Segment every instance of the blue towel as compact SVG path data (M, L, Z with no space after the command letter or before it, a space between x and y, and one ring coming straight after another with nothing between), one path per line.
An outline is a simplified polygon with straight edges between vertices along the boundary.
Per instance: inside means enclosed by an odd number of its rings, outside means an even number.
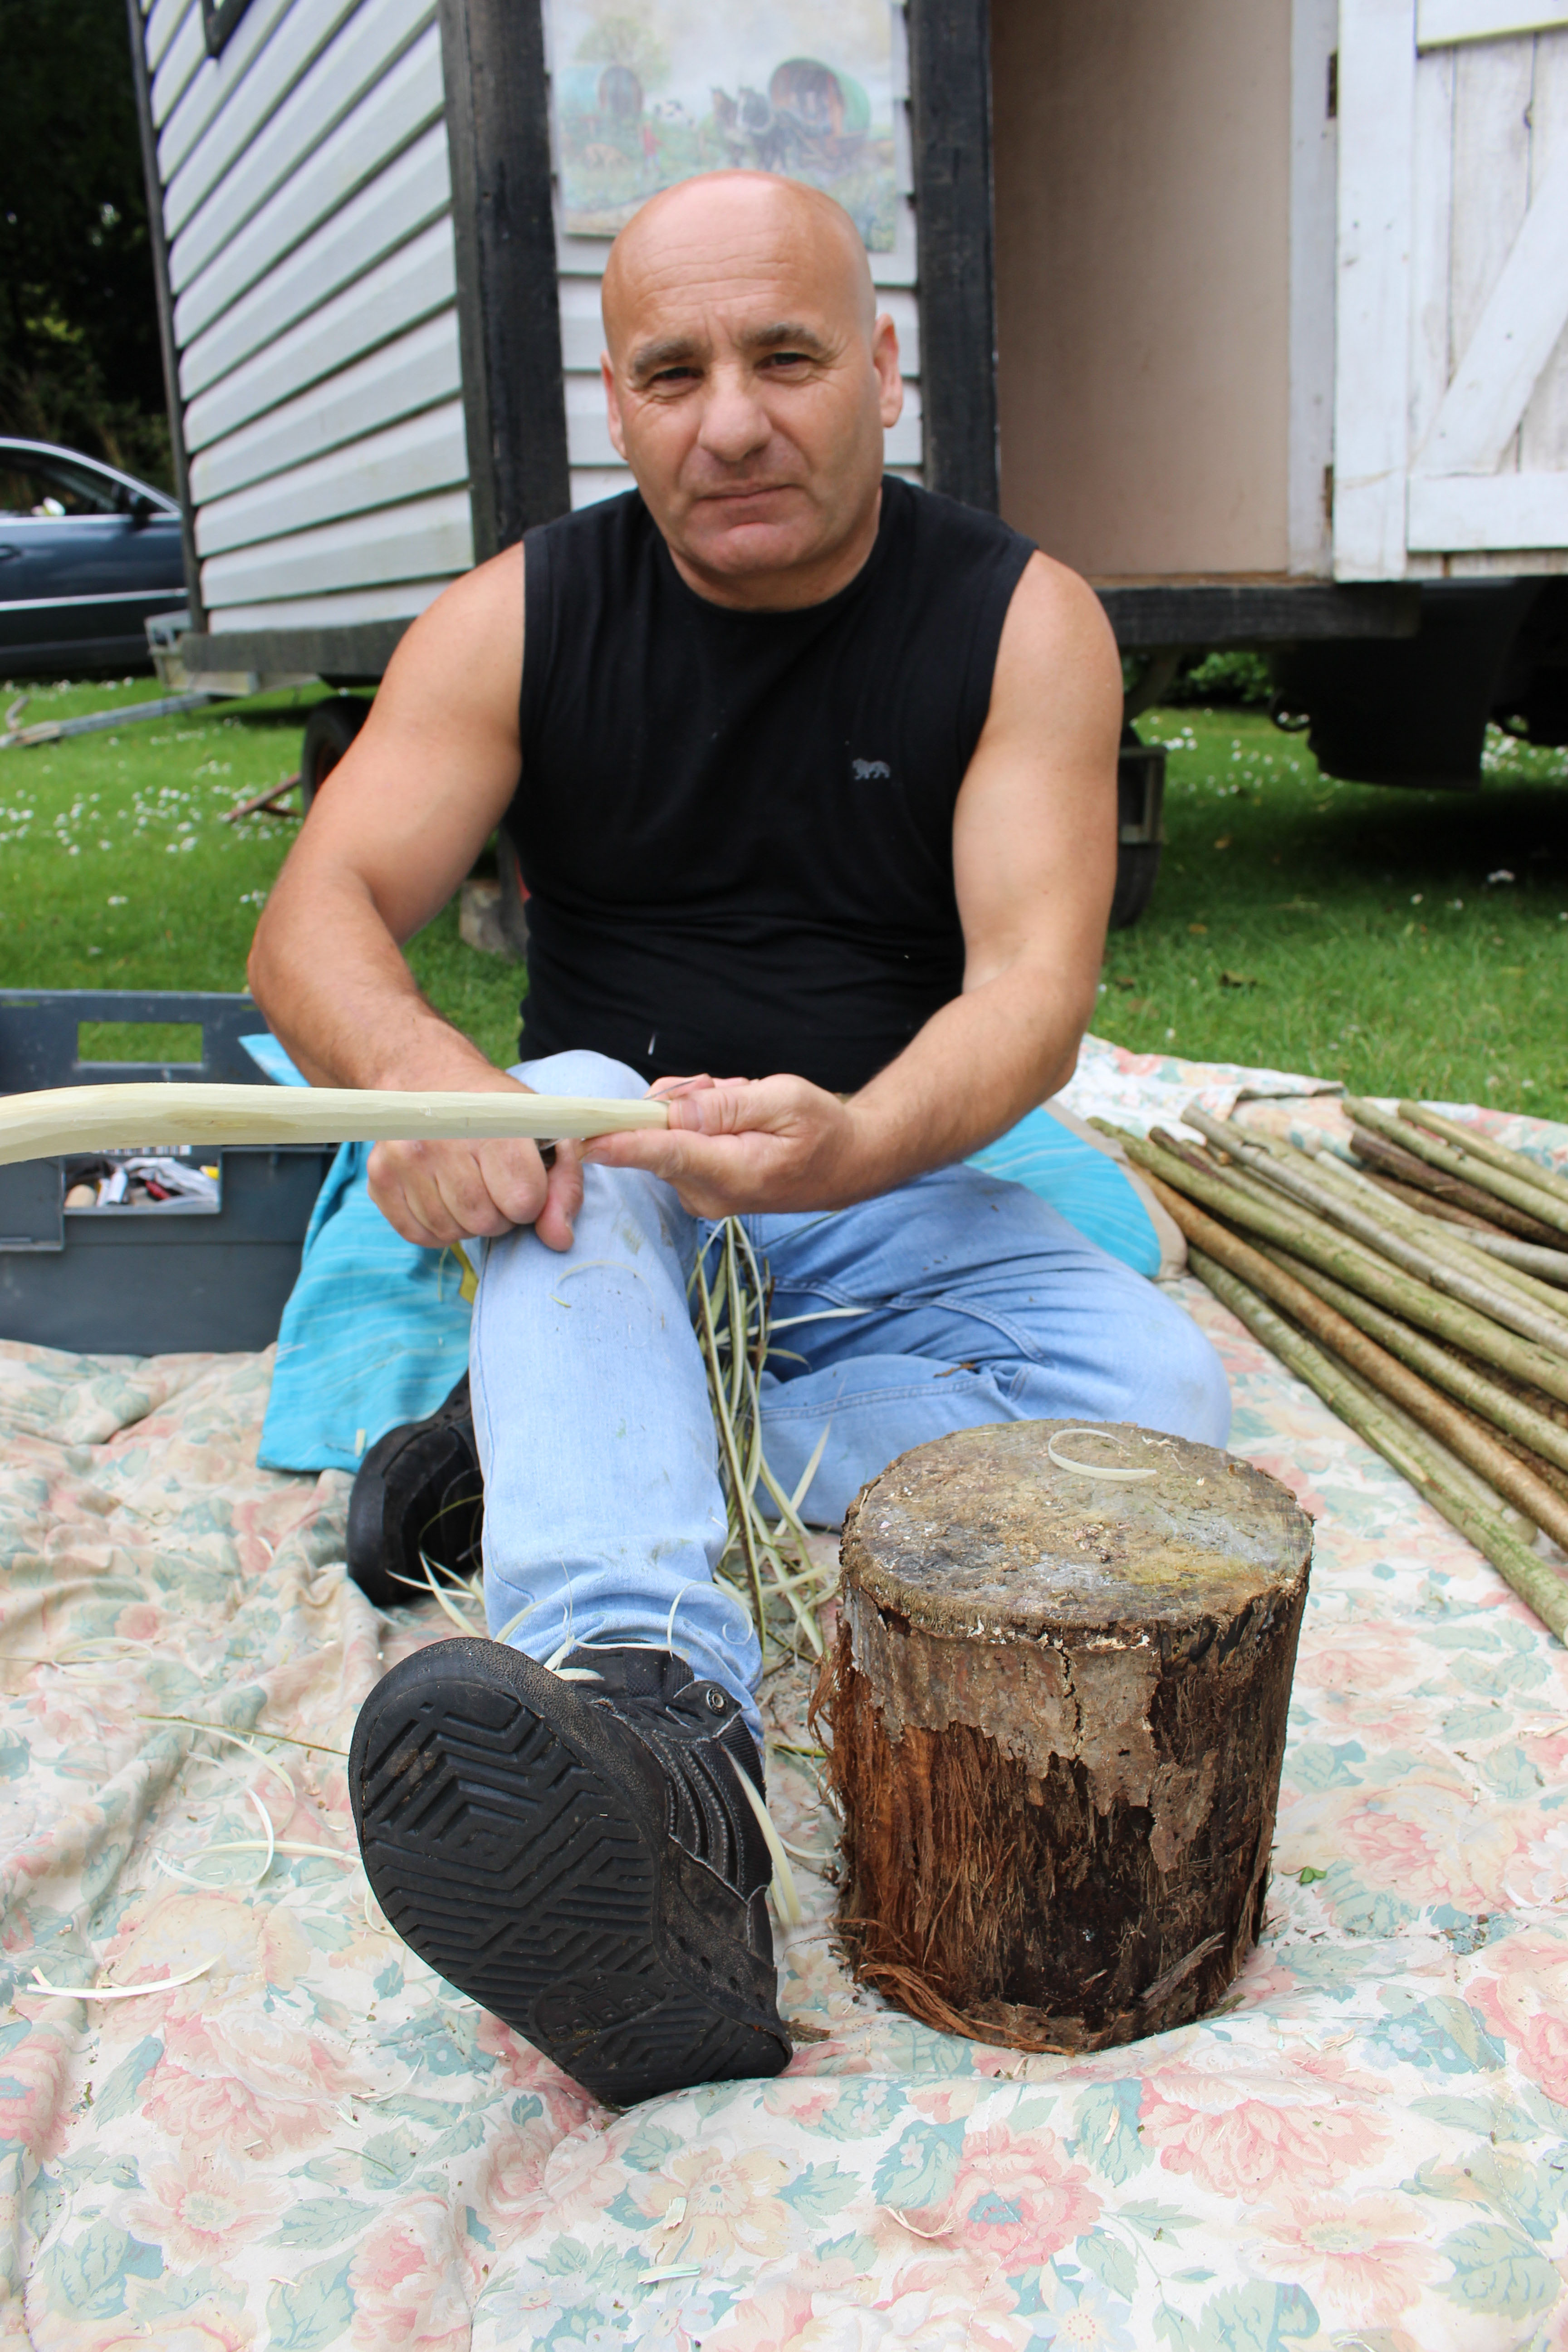
M372 1201L366 1177L370 1144L342 1145L321 1189L305 1239L300 1272L284 1313L258 1459L264 1467L292 1470L356 1469L365 1449L387 1430L435 1412L467 1370L471 1307L460 1294L465 1270L454 1251L420 1247L399 1237Z
M435 1412L467 1370L471 1307L461 1295L465 1269L453 1251L421 1248L397 1235L371 1201L366 1176L370 1145L342 1144L320 1192L304 1240L300 1272L283 1315L276 1364L258 1452L261 1466L283 1470L356 1469L364 1452L385 1430ZM277 1039L264 1034L240 1040L249 1055L274 1083L302 1086L308 1083Z
M1074 1133L1044 1107L1033 1110L997 1141L972 1156L969 1163L997 1178L1023 1184L1051 1204L1086 1237L1140 1273L1152 1278L1160 1270L1161 1250L1154 1226L1135 1188L1114 1160Z
M249 1056L273 1083L305 1087L310 1082L294 1064L280 1042L268 1033L243 1035L238 1042Z
M287 1470L353 1469L384 1431L435 1412L467 1369L470 1306L461 1297L462 1266L452 1251L419 1248L398 1236L371 1202L366 1179L370 1145L342 1145L323 1186L305 1238L300 1273L284 1315L258 1457L262 1466ZM1145 1276L1157 1272L1160 1252L1153 1227L1134 1189L1113 1160L1079 1138L1044 1109L1037 1109L972 1162L994 1176L1023 1183L1050 1202L1086 1236ZM258 1063L279 1083L306 1084L275 1039L243 1040Z

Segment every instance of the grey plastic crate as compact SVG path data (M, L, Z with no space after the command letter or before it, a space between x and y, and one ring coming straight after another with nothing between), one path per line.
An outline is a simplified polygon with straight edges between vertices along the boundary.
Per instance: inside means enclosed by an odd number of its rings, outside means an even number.
M202 1158L220 1164L220 1202L65 1211L64 1160L55 1158L0 1166L0 1337L86 1353L139 1354L259 1349L273 1340L299 1269L303 1236L335 1146L226 1147ZM179 992L0 991L0 1093L144 1079L270 1084L238 1042L267 1025L253 1001L243 995ZM202 1058L191 1063L82 1062L78 1050L80 1023L199 1024Z

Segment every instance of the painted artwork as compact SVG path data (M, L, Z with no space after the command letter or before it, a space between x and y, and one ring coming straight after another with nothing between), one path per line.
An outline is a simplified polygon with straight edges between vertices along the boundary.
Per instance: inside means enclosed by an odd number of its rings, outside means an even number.
M775 171L823 189L846 206L873 253L893 249L897 195L893 126L890 0L738 0L720 10L708 0L548 0L555 130L565 230L577 236L611 236L657 191L708 172L740 167Z

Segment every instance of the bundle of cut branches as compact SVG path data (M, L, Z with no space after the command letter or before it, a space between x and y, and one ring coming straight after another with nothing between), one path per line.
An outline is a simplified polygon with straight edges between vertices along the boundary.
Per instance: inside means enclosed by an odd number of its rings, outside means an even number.
M784 1654L822 1658L826 1645L817 1611L837 1587L837 1562L815 1559L799 1510L822 1459L829 1432L826 1426L794 1493L787 1495L768 1464L762 1444L761 1378L770 1358L784 1355L774 1336L797 1318L776 1323L772 1315L772 1278L766 1265L757 1260L743 1222L731 1216L716 1225L696 1259L690 1282L696 1331L705 1363L727 1507L726 1542L714 1574L750 1605L766 1668ZM777 1517L767 1516L770 1499Z
M1568 1180L1420 1103L1401 1101L1394 1115L1368 1101L1346 1098L1353 1129L1348 1148L1323 1139L1309 1150L1187 1107L1183 1121L1205 1138L1206 1150L1156 1128L1146 1139L1113 1129L1187 1238L1192 1268L1244 1324L1471 1540L1553 1633L1568 1641L1568 1580L1536 1547L1540 1535L1568 1553Z

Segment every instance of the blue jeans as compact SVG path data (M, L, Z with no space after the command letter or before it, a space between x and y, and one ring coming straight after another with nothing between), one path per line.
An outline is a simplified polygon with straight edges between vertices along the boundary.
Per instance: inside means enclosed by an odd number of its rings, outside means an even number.
M484 1552L487 1619L493 1634L527 1611L508 1639L542 1660L567 1643L620 1638L673 1649L739 1698L760 1741L754 1695L761 1658L747 1608L711 1582L726 1528L714 1429L686 1290L697 1252L715 1228L684 1211L669 1185L640 1171L588 1168L574 1250L563 1256L521 1228L486 1246L469 1349L475 1423L485 1486ZM752 1246L773 1269L774 1322L807 1316L779 1340L800 1357L763 1376L763 1451L783 1488L793 1493L827 1424L828 1439L802 1509L808 1522L837 1525L859 1488L909 1447L961 1428L1018 1419L1124 1420L1218 1445L1226 1442L1231 1410L1224 1370L1194 1323L1150 1283L1097 1248L1027 1189L959 1165L930 1172L895 1192L836 1213L747 1217ZM579 1051L518 1066L514 1074L541 1093L634 1097L645 1090L633 1071L599 1055Z

